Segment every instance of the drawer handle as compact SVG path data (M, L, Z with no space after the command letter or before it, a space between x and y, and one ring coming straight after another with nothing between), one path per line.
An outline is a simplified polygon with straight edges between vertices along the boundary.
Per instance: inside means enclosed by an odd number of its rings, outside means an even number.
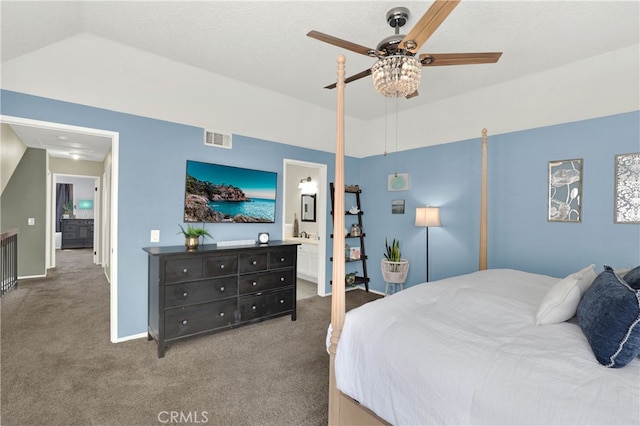
M225 288L223 285L221 288L220 286L220 290L222 293L225 289Z
M285 302L284 299L281 299L280 302L282 304L286 303Z
M283 258L280 259L281 262L284 262L285 260L284 256Z
M254 304L251 309L253 310L251 311L256 311L257 309L257 308Z
M188 292L184 291L186 292L183 292L182 296L185 297L189 296L188 295Z
M188 274L188 269L186 268L185 268L181 271L186 274L187 272Z
M223 265L222 263L220 266L220 269L224 269L225 267L224 263Z
M257 282L253 281L252 284L252 286L256 286L257 284Z
M286 281L285 280L285 277L281 277L280 280L282 282Z
M257 262L255 259L253 262L252 260L252 265L256 265L257 263Z
M183 320L182 323L182 325L187 325L188 321L187 320Z
M224 317L225 313L224 312L220 312L219 316L222 317Z

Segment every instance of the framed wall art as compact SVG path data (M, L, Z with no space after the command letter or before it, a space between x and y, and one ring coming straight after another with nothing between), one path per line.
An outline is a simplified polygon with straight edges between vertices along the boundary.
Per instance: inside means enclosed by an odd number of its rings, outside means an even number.
M397 200L392 200L391 206L391 210L392 214L404 214L405 212L405 200L401 199L395 199Z
M615 155L615 195L614 218L614 223L623 223L636 224L640 223L640 153Z
M409 190L409 173L395 173L388 175L388 191L404 191Z
M549 184L548 201L548 221L567 222L581 222L582 183L583 163L583 159L572 159L570 160L551 161L548 165L548 180Z

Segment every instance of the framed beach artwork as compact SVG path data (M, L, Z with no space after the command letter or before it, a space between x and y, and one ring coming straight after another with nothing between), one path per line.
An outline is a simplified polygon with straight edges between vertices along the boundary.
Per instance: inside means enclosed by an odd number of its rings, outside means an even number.
M569 160L551 161L548 165L548 221L563 222L581 222L582 185L583 163L583 159L573 159Z
M636 224L640 223L640 153L615 155L615 193L614 222L619 223Z
M391 210L392 214L404 214L405 212L405 200L401 199L395 199L397 200L392 200L391 205Z

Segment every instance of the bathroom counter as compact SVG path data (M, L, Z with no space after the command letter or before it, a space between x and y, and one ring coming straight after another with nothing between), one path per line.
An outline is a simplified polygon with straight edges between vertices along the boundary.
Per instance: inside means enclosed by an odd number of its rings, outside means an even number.
M298 243L307 244L318 245L319 241L316 239L307 238L295 237L287 237L286 240L287 241Z

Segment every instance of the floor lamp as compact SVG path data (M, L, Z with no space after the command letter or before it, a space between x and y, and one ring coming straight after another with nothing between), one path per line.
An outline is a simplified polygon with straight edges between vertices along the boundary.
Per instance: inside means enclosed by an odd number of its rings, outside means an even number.
M437 227L441 226L439 212L439 207L433 207L428 206L424 207L420 207L416 208L416 215L415 226L420 227L426 227L426 281L429 282L429 256L428 252L429 248L428 235L428 231L429 227Z

